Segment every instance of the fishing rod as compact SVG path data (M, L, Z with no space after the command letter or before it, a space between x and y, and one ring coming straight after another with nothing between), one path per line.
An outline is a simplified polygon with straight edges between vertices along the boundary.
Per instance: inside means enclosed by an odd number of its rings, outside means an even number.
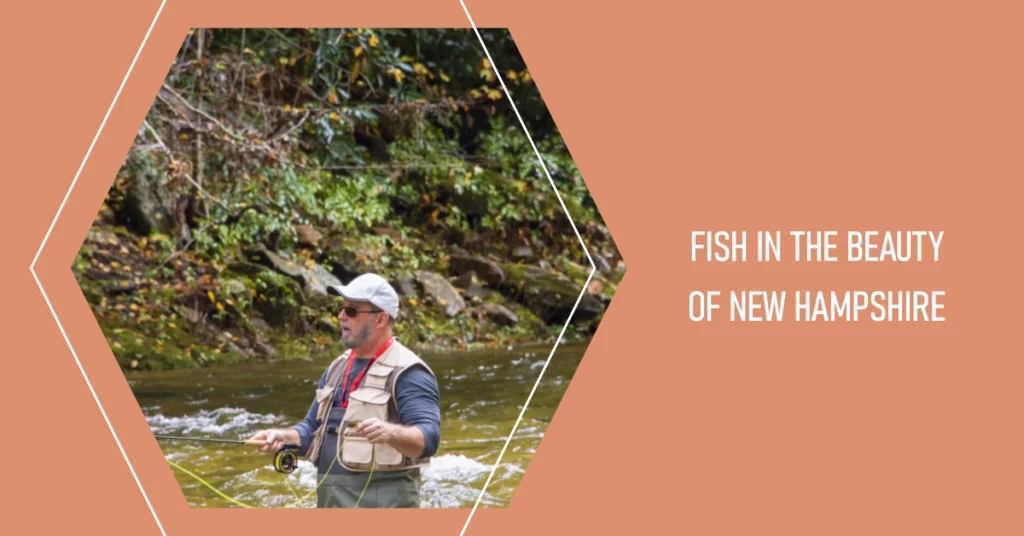
M292 473L297 467L297 457L294 451L298 450L301 446L294 444L285 444L282 449L275 454L274 459L274 468L278 473L288 474ZM175 436L155 435L156 439L204 442L209 442L231 444L240 444L261 447L267 443L263 440L233 440L213 438L187 437Z

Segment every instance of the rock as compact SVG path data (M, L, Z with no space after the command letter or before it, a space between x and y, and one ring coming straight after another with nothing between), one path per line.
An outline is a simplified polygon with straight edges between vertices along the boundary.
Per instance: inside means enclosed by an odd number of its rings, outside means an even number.
M551 324L562 324L568 319L582 288L565 276L538 267L507 264L503 264L502 268L507 278L506 282L502 287L503 292L512 299L520 303L546 323ZM601 314L604 308L600 300L588 293L584 293L572 319L577 322L585 322L594 318Z
M276 353L274 349L269 345L261 341L254 342L254 348L257 353L263 356L267 357L272 356Z
M327 295L327 287L341 284L341 280L321 265L310 267L293 262L262 246L247 251L246 255L250 260L257 262L293 279L300 284L304 291L318 294Z
M305 279L305 290L308 292L314 292L324 295L328 295L327 291L327 287L342 284L340 280L323 266L318 264L304 275Z
M272 328L266 321L261 318L254 318L250 320L250 326L255 330L264 332L268 331Z
M456 289L460 291L463 297L468 299L477 298L485 299L490 296L491 292L482 285L475 271L469 271L458 277L453 283Z
M484 316L496 324L503 326L511 326L516 324L520 321L515 313L502 305L494 303L486 303L473 308L474 315Z
M313 248L319 247L318 246L323 237L322 233L308 225L304 224L299 224L294 227L297 234L298 243L302 246Z
M304 268L296 263L286 259L274 252L263 246L258 246L245 250L245 257L250 261L265 266L290 277L297 278L301 277L302 272Z
M424 271L417 271L416 276L417 280L423 288L425 294L430 297L443 308L446 315L452 317L456 315L465 308L466 305L464 300L453 285L443 276L434 272Z
M173 227L170 209L170 194L161 182L160 178L146 174L139 174L134 184L126 194L120 216L128 227L137 233L144 236L154 233L169 233Z
M488 285L496 288L500 286L505 282L506 278L505 274L501 266L496 262L480 257L458 253L450 255L449 266L453 273L460 275L470 271L474 271L480 279Z
M519 246L514 248L512 252L512 256L517 259L533 259L535 256L534 250L528 246Z
M237 262L233 262L227 265L227 270L237 274L251 276L256 275L267 270L266 267L255 263L243 261L239 261Z
M392 284L401 295L412 298L418 298L419 294L415 284L415 278L410 274L406 273L400 275Z

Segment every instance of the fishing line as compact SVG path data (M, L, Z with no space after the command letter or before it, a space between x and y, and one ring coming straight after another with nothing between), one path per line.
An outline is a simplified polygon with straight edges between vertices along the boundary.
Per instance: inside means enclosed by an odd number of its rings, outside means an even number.
M335 462L339 461L340 454L345 442L354 429L352 428L344 435L335 455L319 483L303 497L298 497L288 480L288 476L297 468L297 456L290 450L282 450L275 454L274 461L274 470L282 474L285 484L297 500L291 503L286 504L285 508L292 508L299 505L311 495L316 492L326 479ZM245 508L260 508L242 502L229 496L199 476L168 459L167 462L173 467L185 473L227 501ZM159 439L194 441L200 441L258 446L264 445L265 442L257 440L231 440L207 438L164 436L156 436ZM364 487L353 508L357 508L365 494L374 472L376 453L376 445L372 445L371 454L371 467ZM299 445L286 444L285 448L298 449Z

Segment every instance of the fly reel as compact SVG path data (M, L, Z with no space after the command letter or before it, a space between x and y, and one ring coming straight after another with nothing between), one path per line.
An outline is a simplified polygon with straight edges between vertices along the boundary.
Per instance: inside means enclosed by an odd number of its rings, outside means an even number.
M298 465L298 460L296 454L290 450L279 450L274 457L274 470L280 473L287 474L294 472Z

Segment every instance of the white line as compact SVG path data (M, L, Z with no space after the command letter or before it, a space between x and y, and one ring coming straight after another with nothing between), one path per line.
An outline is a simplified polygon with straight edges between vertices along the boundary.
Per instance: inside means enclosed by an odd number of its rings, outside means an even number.
M492 68L530 143L532 148L552 187L591 265L591 270L585 283L533 387L489 475L459 535L464 535L505 453L546 371L554 353L557 349L568 326L596 271L596 266L572 218L563 201L542 157L535 144L496 66L464 1L459 1L488 59Z
M166 536L166 533L117 435L88 377L50 300L47 295L41 282L35 271L35 266L71 194L89 158L132 71L148 40L153 29L163 10L166 0L162 0L160 5L104 117L85 155L67 192L50 225L30 266L30 271L75 360L82 375L136 483L140 490L161 533Z

